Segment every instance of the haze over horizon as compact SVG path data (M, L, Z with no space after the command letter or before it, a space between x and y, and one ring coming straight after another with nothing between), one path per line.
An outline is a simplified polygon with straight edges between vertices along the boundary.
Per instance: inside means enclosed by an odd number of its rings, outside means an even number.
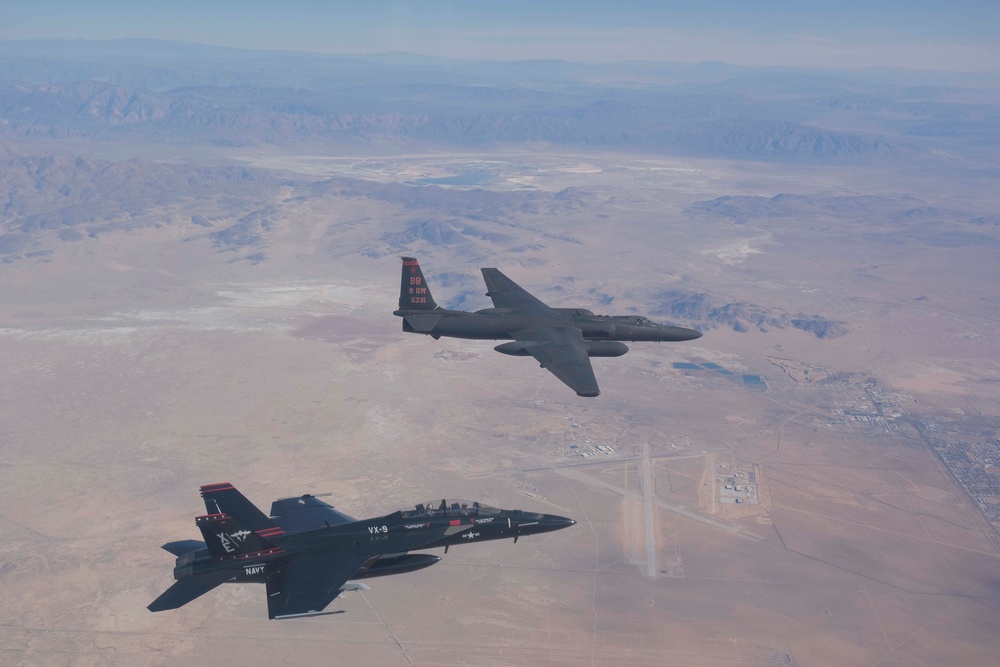
M406 52L428 56L498 60L557 59L588 62L633 60L690 63L717 61L749 66L792 66L846 68L891 67L910 69L981 72L1000 72L1000 9L995 3L974 1L955 4L931 0L890 7L851 0L832 7L812 7L784 1L748 4L726 0L709 3L682 2L657 4L627 0L620 2L474 3L447 1L416 3L387 0L360 4L297 2L277 8L273 3L222 1L208 6L186 0L166 6L146 6L112 0L78 5L60 0L45 0L6 8L0 40L151 38L244 48L348 54Z

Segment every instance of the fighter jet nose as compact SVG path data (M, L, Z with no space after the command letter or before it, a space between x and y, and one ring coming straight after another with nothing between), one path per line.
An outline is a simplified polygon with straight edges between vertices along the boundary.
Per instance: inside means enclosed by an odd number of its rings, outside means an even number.
M702 332L694 330L691 330L691 336L689 340L694 340L702 337Z
M557 530L575 525L576 521L572 519L556 515L547 515L545 524L550 527L550 530Z

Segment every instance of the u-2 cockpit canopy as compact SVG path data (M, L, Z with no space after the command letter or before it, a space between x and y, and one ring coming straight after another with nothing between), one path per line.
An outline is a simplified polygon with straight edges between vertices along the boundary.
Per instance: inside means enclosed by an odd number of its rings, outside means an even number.
M658 324L643 316L627 316L627 320L632 324L642 326L656 326Z
M662 325L643 316L629 315L608 315L604 316L597 316L618 323L641 326L662 326Z
M497 515L501 511L494 507L477 502L467 500L451 499L442 499L418 504L412 509L406 509L401 511L403 518L434 517L467 517L488 516Z

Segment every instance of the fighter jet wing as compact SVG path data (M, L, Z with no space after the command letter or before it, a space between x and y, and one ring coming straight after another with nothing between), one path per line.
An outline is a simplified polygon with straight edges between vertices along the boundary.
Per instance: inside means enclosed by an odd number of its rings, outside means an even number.
M352 517L338 511L331 506L312 495L307 494L299 497L285 498L274 501L271 506L270 515L273 521L287 533L291 533L328 526L343 524L355 521Z
M549 312L551 308L515 283L496 268L482 268L481 270L488 290L487 294L492 300L495 308L510 308L528 310L539 312Z
M268 611L270 619L295 616L320 614L339 594L343 585L360 570L378 557L365 554L337 554L321 553L299 555L270 575L267 581Z
M546 369L571 388L580 396L597 397L600 392L587 351L586 343L579 329L566 326L555 326L528 329L510 333L514 339L524 343L524 349Z

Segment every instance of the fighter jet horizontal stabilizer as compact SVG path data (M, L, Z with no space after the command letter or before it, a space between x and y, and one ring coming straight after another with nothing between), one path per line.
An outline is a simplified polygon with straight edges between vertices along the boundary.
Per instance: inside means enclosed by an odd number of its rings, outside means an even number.
M205 542L197 540L183 540L164 544L161 548L178 557L190 552L208 547Z

